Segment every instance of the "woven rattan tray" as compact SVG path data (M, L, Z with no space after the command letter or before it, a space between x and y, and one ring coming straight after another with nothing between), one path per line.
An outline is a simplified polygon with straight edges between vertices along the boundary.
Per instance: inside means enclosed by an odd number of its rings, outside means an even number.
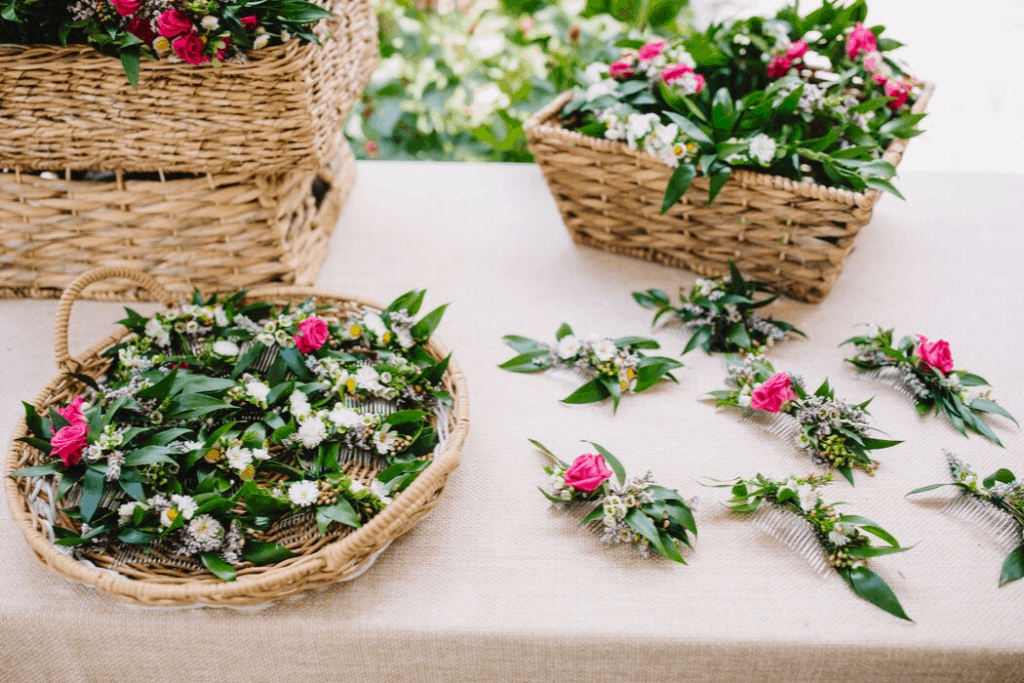
M686 269L711 278L725 276L731 259L749 279L765 282L799 300L817 302L827 296L854 246L855 237L869 221L880 192L874 189L861 193L742 170L734 171L712 205L707 206L708 180L702 176L695 179L686 194L662 216L660 212L664 192L673 170L655 157L621 142L592 137L561 127L558 115L573 95L567 91L525 123L530 150L540 166L573 240L591 247ZM882 158L898 166L906 147L907 140L893 140ZM932 86L927 84L911 111L923 112L931 95Z
M248 53L247 63L198 67L180 63L142 61L137 91L130 87L119 60L101 54L90 46L0 45L0 117L5 126L0 141L0 168L61 172L71 170L249 174L268 174L298 169L317 170L330 164L339 152L339 130L377 65L377 21L370 0L315 0L336 15L316 29L323 45L293 41Z
M453 362L444 375L443 386L453 396L454 408L439 416L438 430L441 438L430 465L382 511L358 530L347 527L324 536L317 535L314 521L299 522L274 539L290 548L297 556L277 564L265 566L242 565L236 581L227 584L205 572L200 565L160 556L151 559L137 553L111 554L106 550L86 553L87 562L76 560L51 543L46 510L52 508L39 479L7 477L13 470L40 463L41 452L21 442L13 441L6 460L4 485L11 511L37 560L62 576L138 605L165 606L210 605L244 607L281 599L344 581L361 573L392 540L408 531L437 504L449 476L458 467L460 450L468 429L468 398L466 380ZM34 402L37 410L66 403L82 391L83 385L63 372L72 371L98 377L109 364L99 353L128 335L124 329L100 342L75 359L68 353L68 327L73 303L89 284L113 277L130 280L151 291L156 299L168 305L178 300L151 277L130 269L100 268L80 276L65 290L56 315L56 361L61 371L40 393ZM381 306L358 298L325 293L307 287L281 287L251 291L249 299L299 303L309 297L341 314L369 308L380 310ZM377 472L368 465L351 465L346 471L366 483ZM425 346L429 353L440 360L448 351L433 337ZM28 433L24 420L15 431L15 440ZM58 500L55 513L64 524L72 524L62 514Z

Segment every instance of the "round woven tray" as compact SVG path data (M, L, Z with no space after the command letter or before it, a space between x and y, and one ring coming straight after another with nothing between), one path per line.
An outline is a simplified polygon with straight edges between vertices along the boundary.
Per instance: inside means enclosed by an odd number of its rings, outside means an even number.
M298 520L278 532L274 539L290 548L297 556L276 564L264 566L242 565L234 582L225 583L203 570L201 566L178 558L106 549L85 553L86 562L77 560L52 543L43 509L55 509L58 521L71 524L60 508L63 501L50 501L40 489L41 479L8 477L14 470L42 463L42 453L25 443L12 441L5 466L5 488L12 513L38 560L65 578L106 592L119 599L140 605L173 607L199 604L242 607L285 598L353 578L366 569L388 543L411 529L438 501L449 476L458 466L460 450L468 429L468 398L466 380L454 363L450 363L443 379L444 388L451 393L455 405L438 426L442 438L430 464L408 488L397 495L387 507L359 529L344 528L322 536L316 533L315 522ZM68 328L72 305L86 286L112 277L129 279L148 289L156 300L169 306L178 300L151 277L129 268L105 267L87 272L71 283L60 300L56 316L55 353L60 374L53 378L33 401L37 411L66 404L85 387L65 371L100 377L110 362L99 353L130 334L126 329L111 335L75 359L68 352ZM321 292L310 287L269 287L249 292L248 300L300 303L310 297L319 305L333 305L335 313L342 315L369 308L379 310L383 307L359 298ZM352 476L366 483L377 473L373 466L353 465L345 468ZM433 337L426 344L427 351L438 360L448 355L445 347ZM28 433L23 419L13 434L14 440Z

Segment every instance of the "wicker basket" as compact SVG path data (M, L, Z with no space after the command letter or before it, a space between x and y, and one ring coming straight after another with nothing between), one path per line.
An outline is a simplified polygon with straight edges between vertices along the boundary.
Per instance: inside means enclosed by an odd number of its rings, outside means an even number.
M828 294L852 250L857 233L870 221L872 209L880 194L876 189L861 193L742 170L734 172L711 206L707 205L708 179L698 176L686 194L665 215L660 215L662 200L672 169L650 154L629 148L625 143L591 137L559 126L559 112L573 97L566 92L524 124L531 152L540 166L572 238L578 243L715 277L725 276L731 259L748 278L765 282L797 299L817 303ZM894 140L886 151L884 159L898 165L908 141ZM929 84L913 107L915 113L923 111L933 90Z
M124 548L112 555L106 550L88 551L88 563L74 560L51 543L43 517L33 506L48 507L50 502L38 494L34 479L5 476L20 468L40 463L40 451L14 440L7 456L4 484L10 509L38 560L67 579L94 587L125 601L148 606L181 606L199 604L242 607L280 599L347 580L363 572L392 540L408 531L437 504L449 476L458 467L460 450L469 427L467 383L454 362L450 364L443 380L455 403L438 428L444 436L433 456L433 462L382 511L359 529L343 528L321 537L313 519L292 518L295 524L280 524L269 539L287 545L297 556L274 565L262 566L242 565L236 581L227 584L215 578L190 559L169 557L156 552L148 556ZM84 388L80 382L62 373L69 370L99 377L109 364L99 352L126 337L127 329L114 334L75 359L69 356L67 334L72 305L87 285L112 277L129 279L150 290L158 301L168 304L178 299L153 279L135 270L101 267L73 281L61 299L56 316L56 359L60 371L34 400L37 411L67 403ZM330 305L339 314L381 306L361 299L320 292L312 288L288 287L253 290L248 299L298 303L312 296L318 305ZM366 485L378 471L373 467L352 465L346 470ZM425 347L437 360L446 356L448 351L434 338ZM57 518L69 528L77 524L64 516L57 502ZM28 433L23 420L12 437L16 439Z
M0 45L0 119L5 123L0 138L0 168L55 171L76 170L164 172L265 174L297 169L315 170L327 166L339 153L338 131L377 65L377 20L370 0L316 0L336 14L317 28L323 45L293 41L249 53L247 64L228 64L218 67L143 61L137 91L130 87L118 59L104 56L89 46Z
M101 179L78 179L69 171L64 177L16 172L0 173L0 298L42 297L55 299L75 277L96 266L121 266L141 269L172 288L241 289L265 283L312 285L327 252L328 242L355 177L355 161L345 141L331 165L319 171L298 170L253 176L243 173L175 178L166 174L146 174L142 180L120 172ZM114 281L90 289L89 298L116 300L148 299L148 294L131 283Z

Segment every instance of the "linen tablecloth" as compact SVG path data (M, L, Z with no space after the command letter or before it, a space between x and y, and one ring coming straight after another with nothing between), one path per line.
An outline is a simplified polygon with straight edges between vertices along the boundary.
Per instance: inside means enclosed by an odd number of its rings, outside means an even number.
M700 485L739 476L805 474L816 469L798 450L700 399L706 392L724 387L724 361L698 351L685 356L679 383L624 398L616 415L609 404L574 407L557 402L574 388L558 378L509 374L496 366L514 354L500 340L507 333L548 340L564 320L582 334L652 334L675 357L686 340L677 329L650 329L651 312L634 304L630 292L657 286L671 293L694 284L694 274L579 247L571 243L536 166L360 163L360 177L336 232L319 281L320 288L387 301L414 287L429 288L427 305L452 302L439 332L470 380L471 427L459 467L434 513L388 549L364 576L329 591L255 611L140 609L58 578L33 560L5 504L0 509L0 681L483 681L862 682L1024 682L1024 582L996 587L1005 551L976 526L941 512L953 489L906 498L912 488L949 479L942 449L954 450L984 475L1005 466L1024 476L1024 436L1007 420L991 420L1007 448L957 434L943 418L920 418L904 395L852 377L838 344L873 323L950 342L955 365L989 378L1002 405L1024 418L1024 362L1020 353L1024 176L906 173L900 184L907 201L881 200L829 298L815 306L783 300L769 310L809 334L771 350L776 367L800 374L813 385L830 376L840 397L859 402L873 395L874 424L904 444L875 454L882 465L873 479L858 472L856 488L841 479L823 491L826 501L847 501L844 510L875 519L912 550L872 561L916 623L901 622L855 596L837 575L820 576L781 543L722 506L727 491ZM699 537L685 567L602 543L541 497L543 458L526 440L536 438L567 459L589 450L583 439L602 443L634 473L652 470L657 480L697 499ZM0 435L9 440L21 408L53 375L53 301L0 301ZM118 304L82 302L72 315L73 353L107 334L122 310Z

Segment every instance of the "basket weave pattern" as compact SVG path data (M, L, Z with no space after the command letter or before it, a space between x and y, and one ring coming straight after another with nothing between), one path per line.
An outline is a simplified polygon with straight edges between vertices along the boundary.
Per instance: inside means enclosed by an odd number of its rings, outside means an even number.
M181 606L200 604L242 607L285 598L296 594L328 586L359 574L393 540L408 531L437 504L449 476L458 466L460 449L468 430L468 398L466 381L455 364L451 362L442 383L455 402L443 428L449 436L434 454L432 464L388 506L359 529L344 528L320 537L311 516L298 516L278 524L266 538L287 545L297 556L271 566L242 565L235 582L225 583L213 577L188 558L178 558L157 552L149 557L131 549L100 549L86 553L94 567L75 560L52 544L42 518L33 508L34 479L5 476L20 468L41 463L40 451L14 440L6 460L4 485L12 512L38 561L70 580L102 590L122 600L146 606ZM123 339L129 331L120 330L75 359L68 356L67 333L72 304L87 285L112 277L128 279L150 290L157 300L169 304L178 298L150 277L128 269L100 268L83 275L68 287L57 311L56 352L59 369L99 377L110 363L99 352ZM275 287L251 291L248 300L270 300L278 304L299 303L311 296L318 305L332 305L334 314L343 315L367 308L382 309L379 305L361 299L325 293L306 287ZM62 373L53 379L34 400L38 411L67 404L84 389L84 385ZM366 485L378 471L374 467L353 465L345 470ZM449 352L434 338L425 347L438 360ZM77 523L65 517L57 501L57 519L67 528L77 528ZM14 434L15 440L28 432L23 420Z
M196 67L185 64L142 61L138 91L130 88L119 60L102 55L89 46L0 45L0 119L5 123L0 142L0 167L24 170L74 170L266 174L299 168L313 170L328 166L340 151L338 132L377 64L377 21L370 0L318 0L336 14L316 29L323 45L293 41L249 53L247 64Z
M871 190L861 193L742 170L734 171L712 205L707 206L708 178L698 176L678 203L661 216L662 199L673 170L648 153L631 149L625 143L591 137L559 126L558 114L572 98L572 93L564 93L524 124L530 149L539 164L573 240L592 247L689 270L712 278L726 275L730 259L746 275L804 301L818 302L828 294L853 248L856 235L869 221L880 191ZM896 166L901 160L907 140L894 140L882 157ZM933 90L928 85L912 110L922 113Z
M118 172L112 181L75 180L68 171L63 179L19 172L0 173L0 298L41 297L56 298L77 275L98 266L123 266L141 269L163 282L189 289L241 289L265 283L312 285L326 254L329 240L356 174L355 162L347 143L335 132L340 141L337 157L323 170L298 170L253 176L243 173L165 178L133 180ZM108 281L88 290L89 298L118 300L150 298L132 283Z

